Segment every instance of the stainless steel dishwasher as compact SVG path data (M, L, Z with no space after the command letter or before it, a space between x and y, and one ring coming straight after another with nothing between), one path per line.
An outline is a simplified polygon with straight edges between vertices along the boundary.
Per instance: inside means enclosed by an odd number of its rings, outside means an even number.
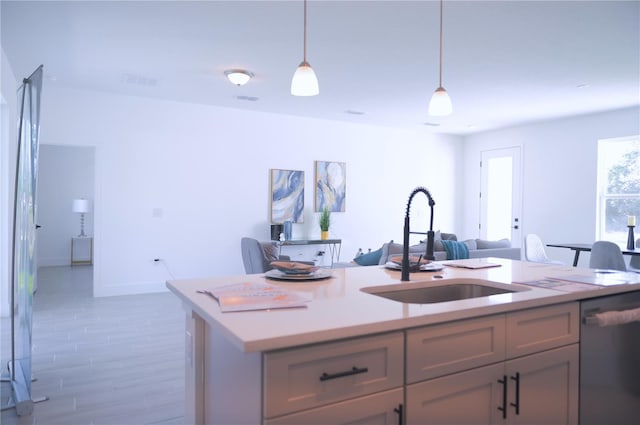
M613 425L640 424L640 321L640 291L586 300L581 303L580 366L580 425Z

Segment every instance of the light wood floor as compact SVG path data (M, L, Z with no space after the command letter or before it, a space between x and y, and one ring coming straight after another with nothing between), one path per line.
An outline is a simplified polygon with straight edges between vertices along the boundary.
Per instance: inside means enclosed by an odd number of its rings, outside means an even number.
M92 266L40 268L38 276L38 289L34 297L33 310L33 374L36 380L32 385L32 397L48 396L50 400L35 404L33 415L18 417L13 409L3 411L0 422L4 425L22 424L63 425L88 424L128 425L147 424L175 425L183 423L184 400L184 313L178 299L170 293L95 298L91 296ZM10 357L9 332L9 318L2 318L2 373L6 375L6 364ZM10 383L1 383L1 402L4 407L10 394Z

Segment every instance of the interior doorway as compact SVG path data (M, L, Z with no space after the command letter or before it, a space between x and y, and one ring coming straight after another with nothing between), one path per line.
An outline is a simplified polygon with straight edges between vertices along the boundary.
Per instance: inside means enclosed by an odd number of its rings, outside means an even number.
M522 224L521 220L522 200L522 181L521 148L517 146L508 148L490 150L481 152L481 163L480 224L480 238L490 240L509 239L514 247L521 247L521 235Z
M72 261L72 245L75 239L77 248L78 237L81 232L81 215L73 210L74 200L85 199L91 204L90 212L83 214L85 241L90 241L91 245L95 245L93 212L96 208L93 204L95 181L95 146L74 146L41 144L39 149L38 194L37 222L39 226L37 237L37 267L56 267L60 266L71 267ZM92 267L93 257L91 262L76 267ZM91 291L93 288L93 279L90 279Z

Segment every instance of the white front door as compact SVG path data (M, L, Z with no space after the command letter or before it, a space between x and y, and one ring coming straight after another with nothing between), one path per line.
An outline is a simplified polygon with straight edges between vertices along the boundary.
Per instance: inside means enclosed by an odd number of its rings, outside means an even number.
M514 247L521 247L521 206L522 202L521 193L521 147L512 147L481 152L481 183L480 206L480 238L490 240L509 239Z

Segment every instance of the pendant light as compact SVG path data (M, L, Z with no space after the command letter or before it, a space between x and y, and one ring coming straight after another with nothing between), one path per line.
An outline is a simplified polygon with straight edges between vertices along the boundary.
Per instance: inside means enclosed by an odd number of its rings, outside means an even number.
M306 46L307 42L306 38L307 30L307 0L304 0L304 28L303 51L303 60L295 71L291 84L291 94L295 96L314 96L319 94L319 87L317 78L315 73L306 59Z
M443 51L443 0L440 0L440 45L439 68L439 85L432 97L429 104L429 114L433 116L445 116L452 113L452 105L450 97L442 85L442 73Z

